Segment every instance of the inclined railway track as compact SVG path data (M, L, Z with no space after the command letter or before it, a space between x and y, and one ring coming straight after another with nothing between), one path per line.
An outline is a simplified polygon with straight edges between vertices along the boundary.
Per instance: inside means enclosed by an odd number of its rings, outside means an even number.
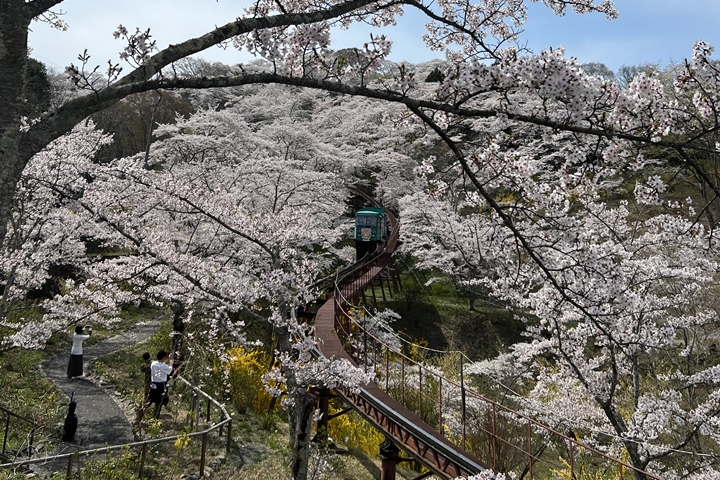
M592 462L599 470L617 472L618 478L660 480L659 476L635 468L623 462L510 408L486 398L462 385L462 366L460 384L447 379L410 359L400 351L390 347L353 321L353 310L367 301L365 291L378 278L382 286L381 273L392 266L392 255L398 243L397 218L387 211L391 226L390 237L374 257L360 261L339 274L336 279L334 295L321 306L315 317L315 333L320 353L327 358L344 358L360 368L373 369L377 376L376 382L354 391L338 389L337 393L356 411L389 439L380 446L383 465L381 480L394 480L395 463L402 461L397 454L397 446L439 477L449 479L477 474L489 469L496 472L513 471L524 479L545 478L552 471L575 479L587 473L584 467ZM462 437L451 442L442 434L447 422L458 410L462 411ZM474 447L482 446L483 463L461 447L466 445L466 428L474 437ZM467 419L465 415L466 396L476 405L482 405L483 418ZM438 391L435 398L427 399L428 383ZM506 462L512 456L523 459L512 465ZM414 396L415 403L411 410L406 398ZM405 395L413 387L415 391Z
M487 468L481 462L452 443L405 406L394 399L375 384L368 384L356 391L344 390L336 391L342 398L389 439L438 476L450 479L479 473ZM343 348L338 332L343 330L341 320L345 299L359 298L369 284L391 265L393 253L396 247L398 239L397 218L388 211L392 228L388 240L385 244L383 250L370 259L356 263L353 269L347 271L338 278L336 284L335 295L321 306L315 318L315 334L319 342L319 351L327 358L344 358L357 365L356 361Z

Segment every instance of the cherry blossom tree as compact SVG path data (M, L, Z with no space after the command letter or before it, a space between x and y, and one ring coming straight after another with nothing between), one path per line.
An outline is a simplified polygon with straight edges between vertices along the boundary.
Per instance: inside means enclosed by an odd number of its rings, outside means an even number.
M172 307L177 325L193 322L183 337L193 348L201 330L205 347L212 346L221 358L229 341L246 344L245 321L264 326L276 336L282 368L268 377L270 391L283 395L292 414L291 436L297 472L306 468L315 399L306 388L359 385L371 378L343 362L312 358L314 344L310 330L294 318L294 309L315 299L314 282L353 257L335 249L335 244L350 231L338 220L347 206L343 178L355 184L354 171L372 167L379 174L380 153L368 164L361 157L374 149L383 152L387 145L350 128L338 124L357 121L343 109L330 122L327 112L335 101L325 94L297 96L287 87L269 87L273 92L236 96L227 92L223 110L201 110L191 118L158 128L156 134L164 139L152 145L148 162L144 153L111 161L96 162L97 152L112 140L87 121L34 157L23 175L9 232L2 273L9 281L3 307L22 308L26 292L50 280L55 264L72 266L74 275L60 281L60 291L41 305L45 316L4 321L3 326L15 332L4 337L4 347L42 348L51 334L79 321L113 326L119 306L144 300ZM381 103L374 102L376 108L362 108L367 114L382 117ZM87 246L93 245L110 255L88 255Z
M556 51L526 58L521 69L515 60L451 73L442 86L462 104L466 115L440 114L420 107L412 110L443 139L453 156L429 159L416 171L428 180L426 193L400 200L405 246L428 265L456 275L458 267L481 274L466 281L480 283L513 308L527 324L528 342L515 345L507 355L475 365L471 370L506 383L513 379L517 400L535 416L616 455L624 449L634 467L656 472L665 478L700 478L712 470L718 446L716 358L709 360L717 333L717 306L711 296L717 274L716 225L706 213L716 200L696 190L681 190L690 178L701 179L705 188L716 192L713 172L702 158L716 155L707 145L715 136L717 68L708 57L712 50L701 41L669 90L657 79L640 74L624 90L608 80L592 77ZM529 121L525 111L545 116L545 122ZM486 114L499 108L505 115Z
M102 310L108 319L116 311L115 307L97 300L92 307L67 309L73 289L71 285L74 277L80 276L89 263L82 235L93 236L93 223L86 224L86 218L63 206L63 201L58 193L60 189L81 194L85 186L84 170L76 166L89 163L99 148L111 141L90 124L80 126L69 134L55 141L45 150L34 157L25 170L16 194L9 232L0 254L0 273L5 280L0 303L0 314L5 331L2 348L17 346L28 348L42 348L52 333L81 320L90 320ZM40 305L45 313L39 322L32 314L32 306L23 301L30 291L41 289L51 278L58 266L70 271L64 275L66 283L50 296L56 296L55 300L46 300Z
M566 390L585 400L572 419L593 433L587 437L609 448L623 447L634 466L680 476L705 466L691 463L687 471L668 460L690 446L702 454L715 450L716 368L701 362L701 337L711 330L713 309L701 296L715 276L715 224L705 214L720 192L704 159L714 153L720 79L710 46L700 41L670 87L641 72L624 90L608 79L591 77L558 49L531 55L518 47L518 35L526 16L525 1L477 2L444 0L437 5L411 0L396 1L356 0L326 4L256 1L243 16L202 36L158 51L148 30L119 28L114 34L126 44L121 56L134 70L123 76L113 63L101 77L84 54L79 65L67 69L77 86L90 91L35 119L21 118L28 27L34 18L65 28L51 9L63 3L57 0L5 0L0 5L0 242L5 242L17 187L28 161L88 116L131 94L161 88L200 89L276 83L398 104L412 113L403 120L418 133L412 143L443 141L441 158L424 166L432 197L397 203L417 222L434 218L426 212L450 212L464 252L480 251L482 261L465 278L481 282L528 320L529 342L514 348L515 364L532 364L526 388L542 395L526 405L541 414L556 411L563 399L551 393ZM140 254L101 263L90 280L109 288L120 270L141 289L145 278L154 278L146 293L222 304L232 311L268 302L267 318L287 326L288 343L295 331L287 319L293 305L310 295L307 286L324 259L299 254L309 248L309 222L296 210L274 210L285 198L259 191L247 196L233 189L236 172L217 158L207 164L204 147L173 163L170 141L157 157L162 175L139 166L137 158L121 159L102 170L88 164L85 176L61 179L65 182L87 181L80 198L69 185L64 192L93 225L110 225L108 243ZM405 66L384 63L393 43L377 36L355 51L353 61L331 51L330 26L346 27L356 21L388 26L406 8L416 8L428 18L426 45L446 53L448 64L441 83L424 84ZM172 71L174 62L226 41L265 60L262 64L214 77L197 77ZM416 185L403 168L407 158L393 151L396 168L378 176L389 199ZM611 18L617 15L610 0L543 0L558 15L570 8L579 13L600 12ZM691 173L707 190L705 203L673 197L669 181ZM249 146L313 184L318 172L300 169L257 142ZM264 175L249 167L254 182L276 180L275 187L282 192L282 174ZM658 160L679 167L672 177L652 171ZM291 239L273 236L291 219L298 222ZM253 254L246 264L239 260L233 245L240 245ZM275 124L274 139L292 138L294 132ZM674 363L656 362L658 352L670 353ZM658 427L666 420L678 425L671 433ZM495 274L474 280L470 276L490 268ZM236 202L252 199L240 217ZM454 174L457 190L441 173ZM494 363L477 371L500 372ZM457 256L447 255L443 264L458 263ZM632 196L616 194L630 184ZM244 153L228 149L231 161Z
M16 283L5 288L5 296L21 298L20 286L33 287L48 278L46 265L63 260L81 272L76 281L66 280L62 293L44 303L44 318L3 324L18 331L5 338L6 346L41 347L50 334L79 319L110 325L117 306L142 299L175 306L178 314L192 319L195 332L204 330L203 344L215 347L221 359L229 342L250 345L245 334L245 321L263 326L276 337L280 368L267 377L269 390L282 397L289 411L293 478L306 478L315 400L308 387L351 387L370 381L372 377L342 360L314 358L315 343L310 329L295 318L295 310L315 298L314 283L339 263L331 248L343 234L336 221L345 208L345 194L335 173L326 169L330 162L300 125L268 123L256 130L231 109L220 111L200 111L189 119L157 129L165 139L153 146L151 164L146 163L144 153L106 163L92 162L92 154L110 140L87 124L54 142L48 150L34 157L21 183L28 186L27 215L13 224L9 235L17 244L2 267ZM85 252L86 241L91 241L116 255L92 259ZM42 258L45 263L35 264L34 258Z
M526 15L526 6L520 1L497 2L474 4L461 0L445 1L438 12L429 4L411 0L385 2L376 0L349 0L319 6L311 2L291 3L258 1L246 9L244 15L204 35L159 50L149 30L129 30L121 24L113 35L125 43L120 58L134 69L121 77L121 67L110 60L104 76L99 76L99 67L94 69L87 52L80 55L80 65L67 68L76 85L93 92L74 99L33 121L29 129L21 130L23 97L28 50L28 30L33 20L44 21L59 29L68 29L55 9L62 5L62 0L6 0L1 4L0 29L3 33L0 49L0 105L2 113L0 124L0 243L5 237L14 193L22 172L30 158L87 116L109 106L128 95L161 87L208 88L233 85L276 82L321 88L343 86L342 78L350 74L352 65L367 69L381 61L390 52L392 42L384 37L372 39L356 51L361 58L351 64L330 54L330 26L347 27L357 20L378 26L391 25L404 8L418 9L430 19L425 42L439 52L452 45L459 47L452 56L458 60L472 57L498 59L507 44L515 41ZM218 77L185 77L162 70L178 61L211 47L228 42L268 60L269 70ZM580 13L599 11L613 18L617 14L609 0L597 4L593 1L546 0L545 4L560 15L570 8ZM379 91L396 100L402 99L410 84L402 73L397 86L387 85ZM364 94L364 84L352 86L346 93Z

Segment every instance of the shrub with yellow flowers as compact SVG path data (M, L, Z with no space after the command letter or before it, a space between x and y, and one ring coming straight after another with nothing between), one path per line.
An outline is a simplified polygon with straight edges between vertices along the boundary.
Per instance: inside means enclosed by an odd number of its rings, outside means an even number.
M328 436L337 442L342 443L348 447L356 449L368 455L373 456L379 454L379 446L386 438L369 423L363 419L355 411L351 411L346 414L331 419L328 423ZM341 410L330 405L328 414L333 415Z
M228 361L224 366L230 388L230 395L234 406L238 412L245 413L250 407L257 413L267 413L271 399L270 395L265 391L262 381L262 375L268 371L270 362L267 354L259 350L247 350L241 346L230 349L227 353Z

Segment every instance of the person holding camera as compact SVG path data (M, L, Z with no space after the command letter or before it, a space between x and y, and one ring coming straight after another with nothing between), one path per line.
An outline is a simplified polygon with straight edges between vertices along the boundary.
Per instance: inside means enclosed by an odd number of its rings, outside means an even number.
M83 376L83 351L82 346L85 339L89 338L92 333L92 329L89 325L87 328L87 333L86 335L82 326L76 326L73 336L73 343L69 362L67 370L67 376L69 380L75 377Z
M168 397L167 384L168 380L174 373L170 356L165 350L160 350L156 356L157 360L152 362L150 367L151 379L149 398L149 404L155 404L154 418L159 418L161 407L168 404Z

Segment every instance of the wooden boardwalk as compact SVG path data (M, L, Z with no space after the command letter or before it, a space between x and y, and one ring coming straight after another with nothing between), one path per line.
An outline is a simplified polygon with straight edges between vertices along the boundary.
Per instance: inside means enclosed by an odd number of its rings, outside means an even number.
M396 445L404 450L438 476L449 479L477 474L488 468L482 463L448 440L406 407L394 399L375 384L371 382L355 392L345 389L336 392L361 415L383 433ZM349 353L345 351L338 335L336 324L336 306L337 296L333 296L321 306L315 318L315 334L320 352L327 358L345 359L358 366ZM397 244L397 221L393 215L391 221L393 229L383 252L372 263L359 267L364 269L358 278L341 286L339 296L344 299L354 298L361 294L372 280L378 276L391 262L391 255ZM397 462L400 458L396 457L385 460ZM394 479L394 465L392 469Z

